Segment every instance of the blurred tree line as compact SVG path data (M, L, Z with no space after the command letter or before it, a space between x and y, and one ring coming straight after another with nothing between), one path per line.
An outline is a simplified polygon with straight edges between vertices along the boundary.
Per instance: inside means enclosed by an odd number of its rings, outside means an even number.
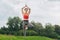
M49 23L48 23L44 26L42 26L42 24L38 22L31 21L29 24L28 29L26 32L27 34L27 36L44 36L52 38L59 38L60 32L60 26L58 25L53 25ZM12 17L14 18L9 17L7 23L5 24L9 27L4 27L6 26L1 27L0 32L0 34L13 35L19 36L23 36L23 29L22 22L21 18L17 17Z

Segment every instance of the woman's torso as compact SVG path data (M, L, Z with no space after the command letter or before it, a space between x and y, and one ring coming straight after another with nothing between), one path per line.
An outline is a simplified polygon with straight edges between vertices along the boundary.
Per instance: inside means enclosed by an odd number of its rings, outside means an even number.
M29 14L25 13L24 15L23 13L23 18L26 20L28 20L29 16Z

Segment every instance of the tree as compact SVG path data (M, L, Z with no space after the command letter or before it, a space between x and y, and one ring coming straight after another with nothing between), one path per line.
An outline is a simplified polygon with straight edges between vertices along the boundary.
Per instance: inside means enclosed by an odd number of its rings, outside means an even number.
M16 31L20 30L20 24L22 20L18 17L14 17L14 18L9 17L7 24L8 26L9 31Z
M2 28L1 26L0 33L1 34L8 34L8 27L7 29L4 25Z
M58 35L55 31L54 25L53 27L51 24L48 24L44 27L46 27L45 30L46 33L45 36L53 38L57 38L58 36Z
M60 26L59 25L55 25L55 32L60 35Z
M33 30L37 32L39 36L41 33L42 35L42 30L44 29L41 23L37 22L36 24L33 20L31 23L33 24Z

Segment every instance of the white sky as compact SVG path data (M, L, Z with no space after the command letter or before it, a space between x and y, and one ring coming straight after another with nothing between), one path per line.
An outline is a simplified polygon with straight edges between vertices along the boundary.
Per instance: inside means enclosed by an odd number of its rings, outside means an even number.
M29 18L30 21L33 20L37 22L39 22L43 24L49 23L53 24L57 24L60 25L60 1L58 0L0 0L0 26L1 28L4 24L5 26L9 16L13 17L16 16L20 16L18 17L22 18L21 9L26 3L31 9L30 20Z

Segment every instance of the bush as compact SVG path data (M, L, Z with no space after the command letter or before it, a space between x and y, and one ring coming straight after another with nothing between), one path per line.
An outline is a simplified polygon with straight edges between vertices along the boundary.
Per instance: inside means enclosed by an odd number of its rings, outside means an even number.
M37 36L38 34L38 33L32 30L27 30L26 35L29 36Z
M21 36L25 35L23 34L23 30L20 30L18 34Z
M0 29L0 34L4 34L4 31Z
M26 32L26 36L37 36L38 34L38 33L32 30L27 30ZM24 34L23 30L20 30L19 32L20 34L18 35L23 36Z
M54 32L52 33L47 34L46 32L46 36L52 38L58 38L58 34Z

